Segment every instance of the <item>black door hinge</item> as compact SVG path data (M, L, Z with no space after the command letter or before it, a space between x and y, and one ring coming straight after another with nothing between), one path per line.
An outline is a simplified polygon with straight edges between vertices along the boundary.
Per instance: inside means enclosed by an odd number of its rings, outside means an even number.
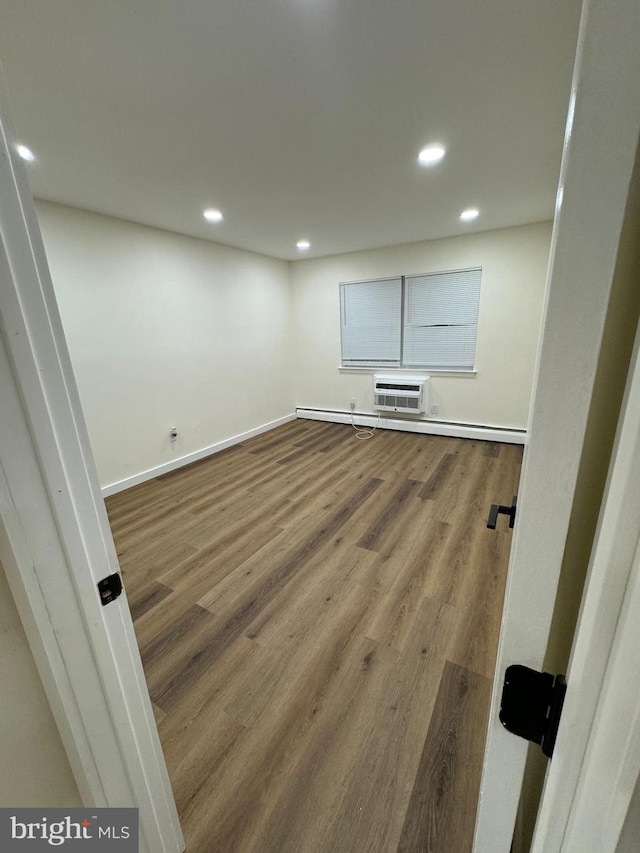
M504 514L509 516L509 528L514 528L517 506L517 495L513 497L512 505L510 506L492 504L491 506L486 528L492 529L496 529L497 520L498 514Z
M565 677L561 675L554 676L545 672L541 673L525 666L516 664L506 668L499 718L502 724L509 732L540 745L544 754L551 758L554 748L561 716L567 686Z
M103 606L113 601L120 596L122 589L122 581L119 573L115 573L101 580L97 585L101 601Z

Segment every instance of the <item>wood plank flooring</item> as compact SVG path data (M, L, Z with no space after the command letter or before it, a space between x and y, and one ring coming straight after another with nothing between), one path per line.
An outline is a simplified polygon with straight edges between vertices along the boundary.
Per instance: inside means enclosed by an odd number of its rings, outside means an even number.
M190 853L466 853L470 851L511 535L506 524L491 532L485 526L491 502L509 503L517 491L522 451L517 446L379 430L370 441L358 441L351 426L297 420L212 457L109 498L107 506L166 759Z

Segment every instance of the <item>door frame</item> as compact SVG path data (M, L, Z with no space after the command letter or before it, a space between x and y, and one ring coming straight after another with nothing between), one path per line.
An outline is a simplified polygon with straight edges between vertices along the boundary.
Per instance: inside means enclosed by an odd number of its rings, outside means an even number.
M591 558L583 600L568 672L568 688L553 759L548 768L531 853L614 853L640 771L640 682L636 676L640 664L640 533L640 339L639 327Z
M518 500L518 516L512 544L475 833L473 853L508 853L516 819L528 744L505 731L498 718L505 669L512 664L523 664L539 671L543 667L598 363L640 129L640 101L636 90L640 72L640 41L637 0L586 0L583 7L568 115L550 257L546 306ZM549 821L556 821L555 809L550 805Z
M0 557L85 806L134 806L140 810L140 850L144 853L180 853L184 844L125 594L104 608L95 584L119 568L54 294L31 194L8 117L8 95L0 72L0 360L1 417L0 422Z

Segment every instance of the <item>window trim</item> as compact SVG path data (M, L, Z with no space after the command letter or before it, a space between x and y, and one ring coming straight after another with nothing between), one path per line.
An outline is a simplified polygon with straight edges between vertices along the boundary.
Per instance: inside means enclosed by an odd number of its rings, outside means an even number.
M422 273L405 273L398 275L391 274L376 277L343 281L338 282L338 297L340 337L340 363L338 367L340 372L371 373L378 372L383 369L394 373L422 371L428 371L430 375L473 377L477 375L477 336L480 312L480 301L482 290L482 278L484 271L483 266L479 264L460 268L434 270ZM401 291L400 296L400 357L402 361L404 346L406 280L412 278L470 272L480 270L480 293L478 299L478 313L476 321L476 334L473 367L458 367L442 368L419 365L390 364L383 361L373 362L369 364L345 364L342 360L343 292L342 287L347 285L364 284L386 281L399 278Z
M367 366L346 366L339 363L338 370L344 373L377 373L383 370L392 372L399 375L403 373L414 373L418 370L427 373L431 376L474 377L479 373L477 364L472 368L447 369L419 367L421 368L415 368L384 366L371 367Z

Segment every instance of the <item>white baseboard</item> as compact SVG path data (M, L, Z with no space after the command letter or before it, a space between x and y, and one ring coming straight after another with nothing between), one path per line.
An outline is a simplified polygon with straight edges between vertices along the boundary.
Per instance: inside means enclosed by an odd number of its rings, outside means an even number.
M352 422L350 413L335 411L298 408L295 414L288 415L250 430L122 480L102 487L102 497L107 497L169 472L185 466L289 422L299 418L348 424ZM520 444L525 444L526 431L522 430L476 425L423 420L405 420L397 418L381 417L378 425L379 429L391 429L410 432ZM359 426L376 426L377 416L355 413L354 423Z
M196 451L112 484L102 487L101 492L104 498L159 476L187 465L265 432L296 419L296 414L291 414L278 419Z
M381 416L378 424L378 416L355 413L353 422L358 426L374 427L377 423L379 429L388 429L452 437L483 440L524 445L526 441L526 431L517 429L500 427L426 420L392 418ZM333 422L346 424L351 423L351 414L346 412L298 408L296 414L298 418Z

